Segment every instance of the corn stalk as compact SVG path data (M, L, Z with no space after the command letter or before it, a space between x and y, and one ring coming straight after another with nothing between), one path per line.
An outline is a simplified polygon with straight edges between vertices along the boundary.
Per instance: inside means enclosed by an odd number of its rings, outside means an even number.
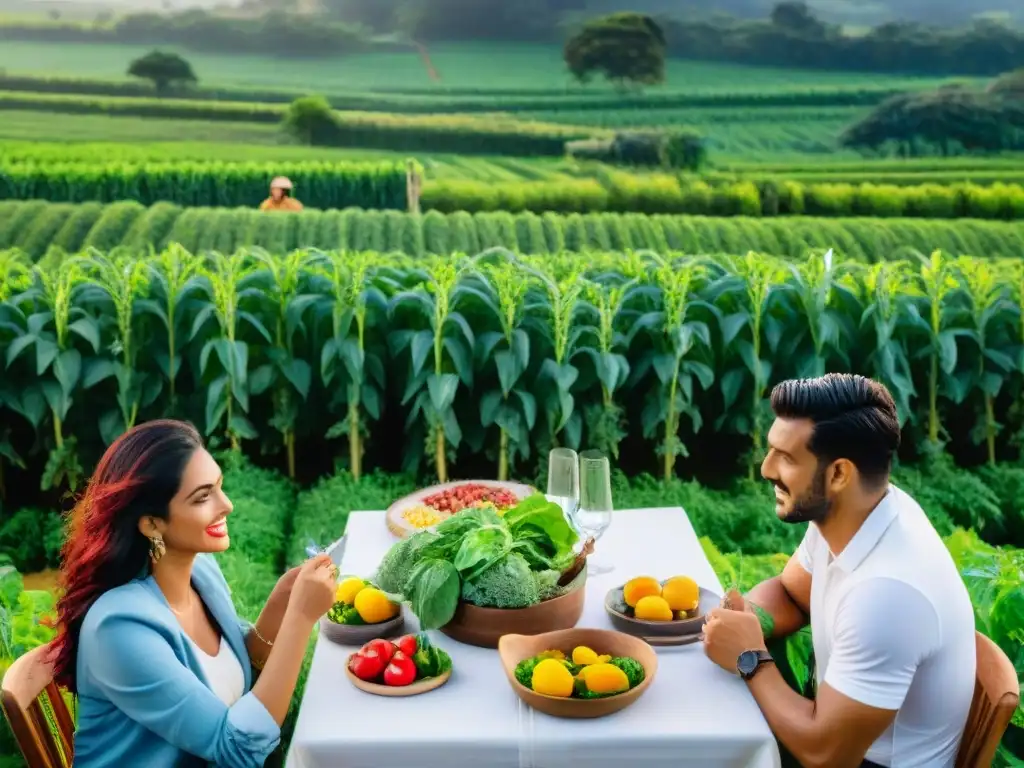
M350 472L357 481L362 475L364 449L363 437L367 432L362 413L376 422L381 416L386 381L383 359L373 350L368 350L366 338L368 319L378 320L387 311L387 300L373 281L377 272L377 259L370 253L331 252L320 256L315 268L325 285L329 310L330 332L321 354L321 378L325 387L341 377L338 363L347 376L346 386L337 388L335 397L346 406L346 417L327 430L327 438L333 438L344 434L348 436Z
M6 347L10 339L20 335L24 316L19 307L21 302L20 295L33 285L33 274L30 261L21 252L14 250L0 250L0 352ZM5 425L0 432L0 501L6 499L5 461L24 469L25 463L10 440L11 426ZM16 412L20 412L20 400L15 384L6 377L0 377L0 415L5 408Z
M462 438L462 431L453 406L460 383L472 383L472 351L475 345L475 335L465 317L455 309L455 292L466 266L451 259L434 258L424 269L414 271L419 284L410 290L402 290L391 298L389 311L393 318L408 311L426 321L428 328L394 333L389 338L394 355L410 348L411 368L403 403L412 402L406 426L412 426L422 414L427 424L425 445L432 454L438 482L448 482L448 445L457 450ZM425 367L428 357L432 357L430 368Z

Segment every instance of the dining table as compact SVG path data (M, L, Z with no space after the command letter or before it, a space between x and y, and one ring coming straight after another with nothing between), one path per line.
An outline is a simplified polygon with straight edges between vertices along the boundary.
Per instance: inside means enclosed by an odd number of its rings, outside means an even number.
M521 701L510 684L496 650L463 644L431 629L430 641L450 654L454 669L448 682L428 693L405 697L385 697L358 690L346 676L346 660L359 647L340 645L319 633L286 761L287 768L557 768L576 760L592 768L780 768L779 747L744 681L709 661L700 642L678 647L657 647L658 667L651 685L635 703L611 716L589 719L562 719L536 711ZM613 570L585 578L585 607L576 627L613 628L605 606L605 594L634 577L648 574L658 579L687 574L702 587L721 596L723 589L684 510L679 507L615 510L611 525L596 543L594 555ZM371 578L384 554L398 540L388 529L383 511L351 512L341 545L335 548L342 574ZM419 631L417 620L406 604L404 634Z

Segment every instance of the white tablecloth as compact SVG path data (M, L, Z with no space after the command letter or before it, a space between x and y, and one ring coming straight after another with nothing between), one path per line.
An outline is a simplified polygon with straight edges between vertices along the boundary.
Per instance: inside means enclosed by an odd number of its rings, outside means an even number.
M743 682L708 661L700 644L675 648L660 648L657 678L645 694L632 706L612 716L590 720L555 719L522 704L509 685L495 650L463 645L434 630L430 639L451 654L455 671L447 684L428 694L404 698L386 698L363 693L350 684L343 669L346 657L356 649L337 645L319 637L287 761L287 768L554 768L578 759L589 767L640 768L720 767L779 768L778 749L764 718ZM606 591L631 577L646 574L661 578L682 574L691 575L700 585L721 594L722 589L682 508L618 511L596 550L601 560L616 566L611 573L588 578L585 611L578 625L612 629L602 604ZM341 573L370 576L395 539L387 530L382 512L357 512L349 517ZM416 618L407 610L406 632L417 631Z

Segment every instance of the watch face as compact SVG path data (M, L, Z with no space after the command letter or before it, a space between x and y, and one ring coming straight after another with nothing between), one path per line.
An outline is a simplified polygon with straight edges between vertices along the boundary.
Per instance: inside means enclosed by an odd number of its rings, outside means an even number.
M737 668L740 674L745 676L753 673L758 668L759 657L757 651L745 651L738 657Z

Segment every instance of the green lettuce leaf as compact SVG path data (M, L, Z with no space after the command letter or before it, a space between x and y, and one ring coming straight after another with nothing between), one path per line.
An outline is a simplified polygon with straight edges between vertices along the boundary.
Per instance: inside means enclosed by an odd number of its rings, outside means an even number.
M454 559L454 565L464 579L474 581L479 575L497 562L511 551L513 540L512 535L505 526L500 523L476 528L465 535Z
M406 589L413 613L417 616L423 630L437 629L448 623L452 618L456 610L461 590L461 581L458 571L452 563L442 559L427 559L419 562L409 576Z

